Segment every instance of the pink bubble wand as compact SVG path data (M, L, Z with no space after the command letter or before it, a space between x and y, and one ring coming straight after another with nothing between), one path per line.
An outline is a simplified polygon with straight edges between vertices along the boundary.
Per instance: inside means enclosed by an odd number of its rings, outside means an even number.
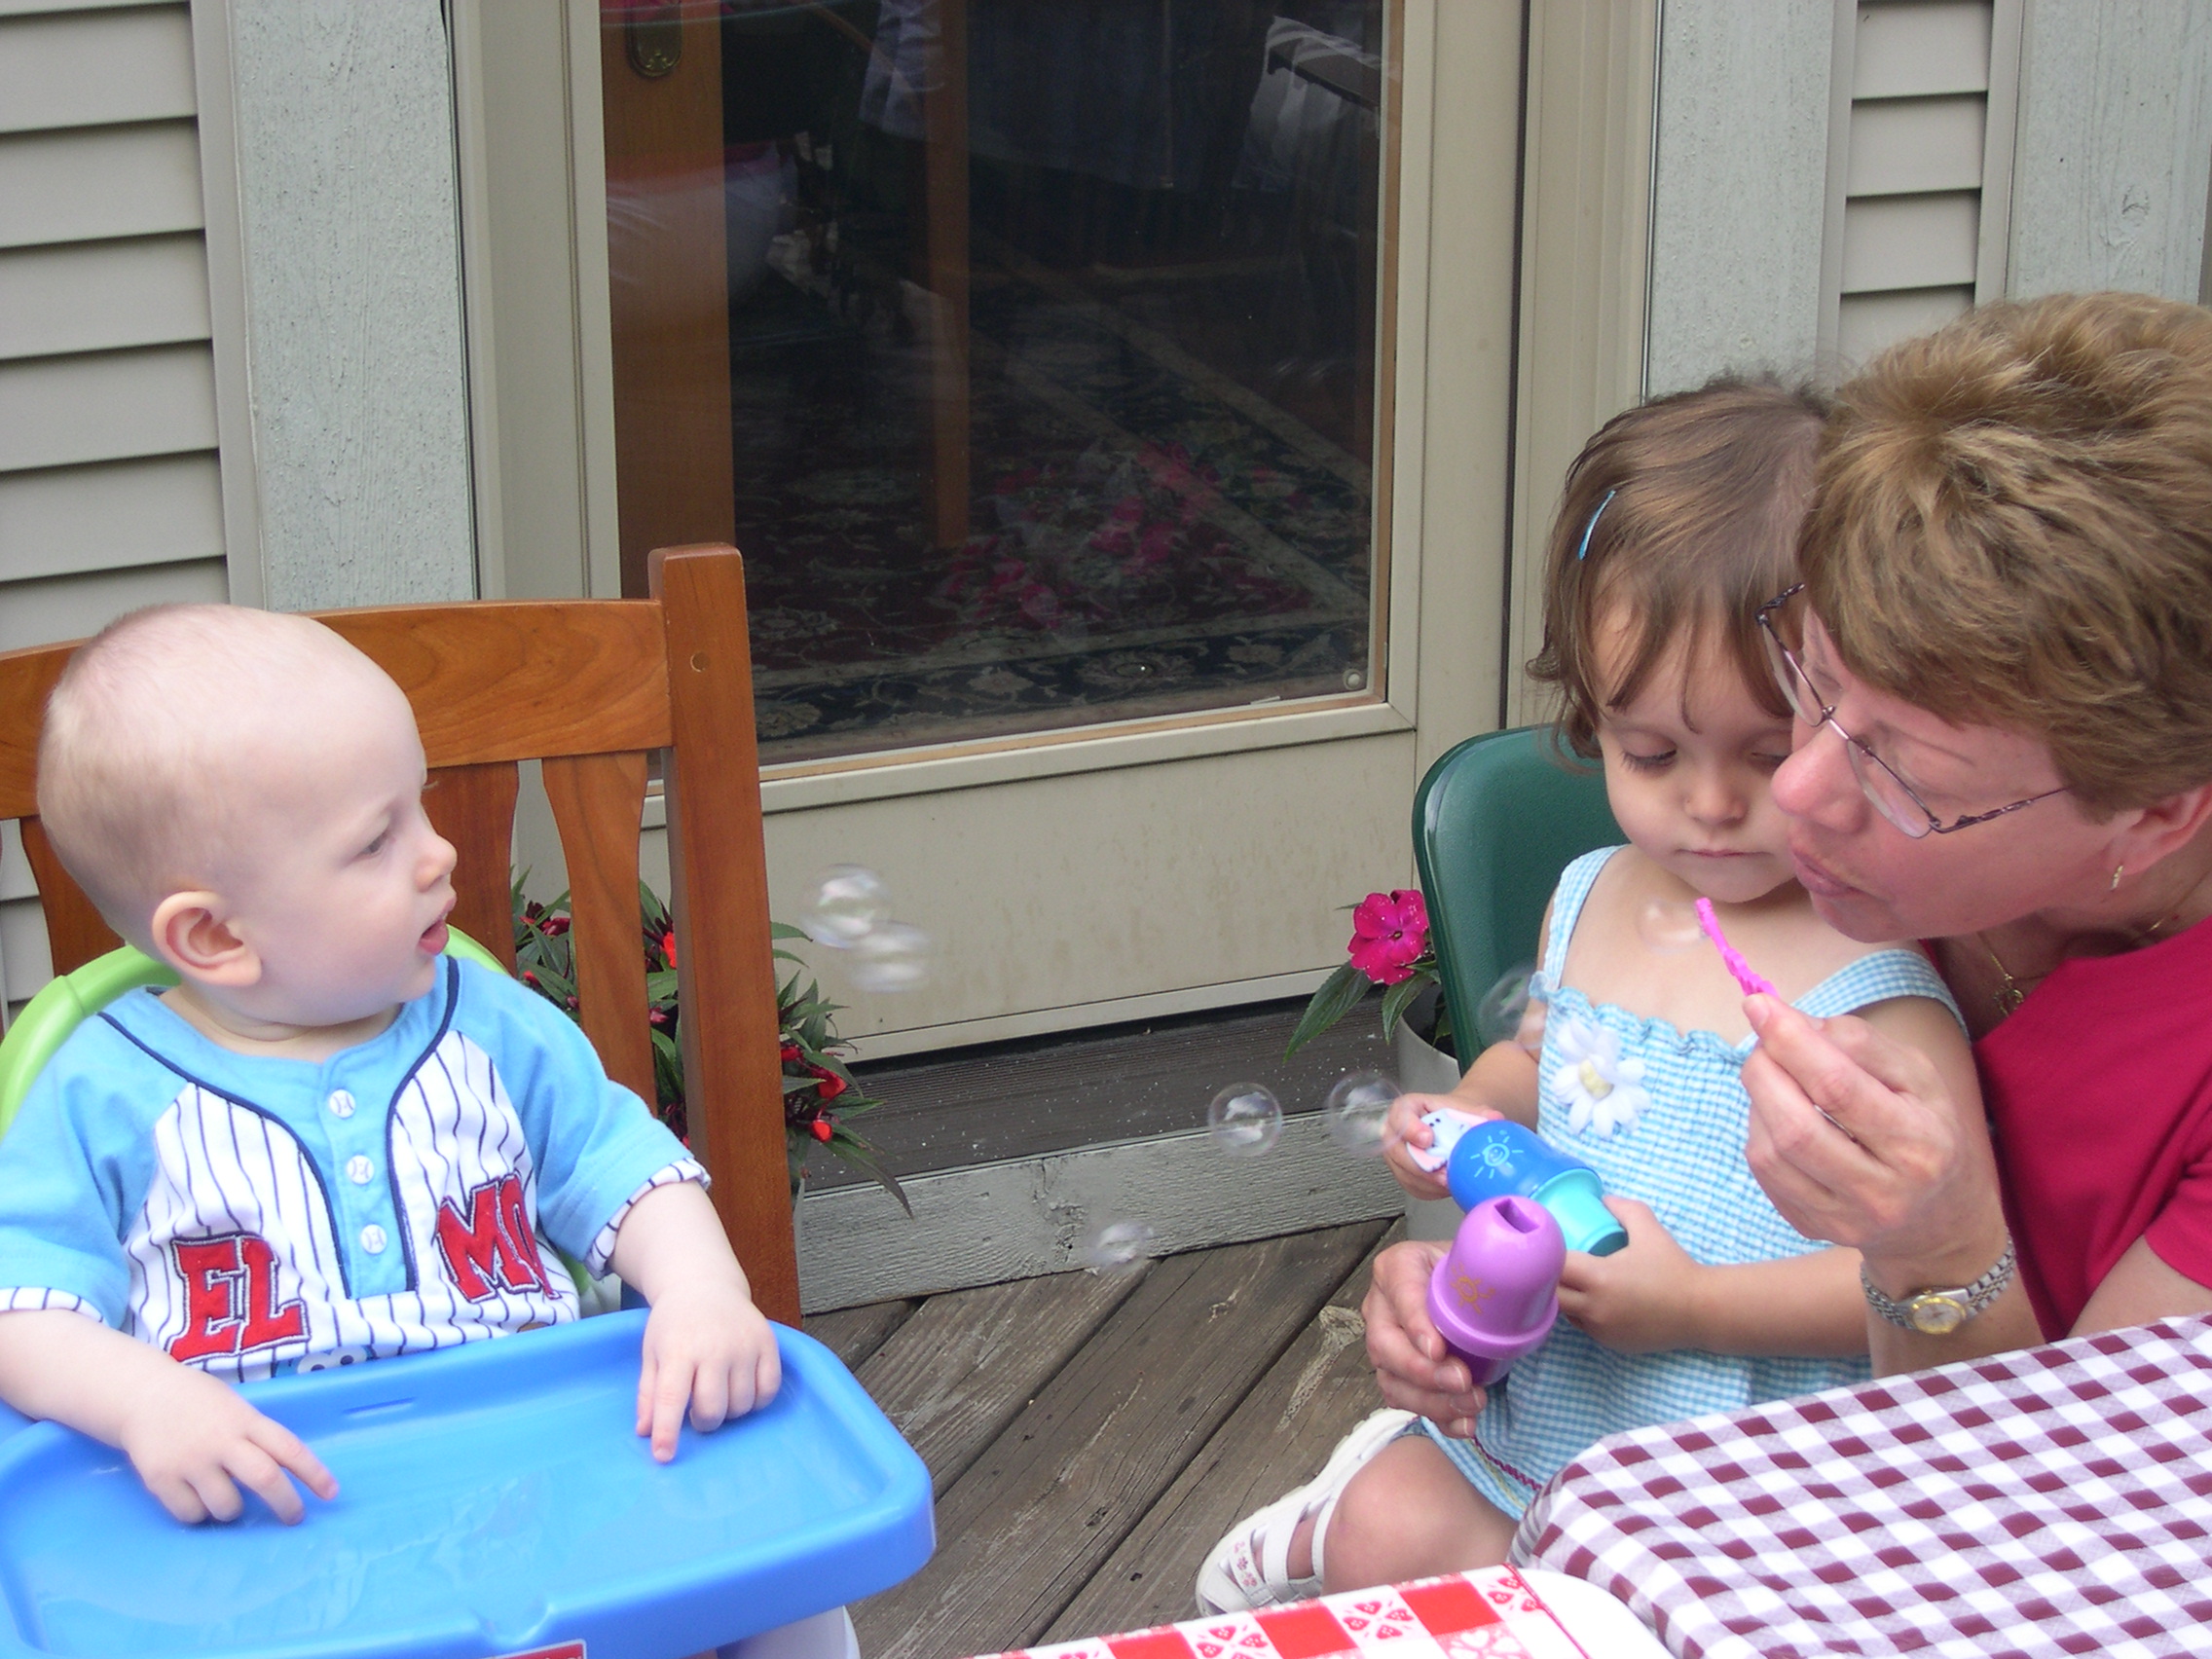
M1718 924L1712 900L1702 897L1695 901L1695 909L1703 930L1716 947L1724 966L1747 995L1764 994L1779 997L1779 992L1772 982L1752 969L1746 958L1728 942ZM1812 1101L1813 1108L1832 1125L1856 1144L1860 1144L1856 1135L1817 1101Z
M1747 959L1728 942L1717 921L1713 903L1709 898L1700 897L1695 903L1695 909L1702 928L1717 949L1725 968L1737 981L1746 995L1780 995L1773 983L1751 967Z

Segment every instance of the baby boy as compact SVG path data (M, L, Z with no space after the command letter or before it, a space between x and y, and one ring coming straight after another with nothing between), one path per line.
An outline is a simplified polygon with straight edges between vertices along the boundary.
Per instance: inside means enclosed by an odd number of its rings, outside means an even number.
M182 606L127 615L76 653L50 701L39 757L40 818L60 859L120 935L177 970L174 989L131 992L79 1028L40 1077L0 1152L0 1401L117 1446L177 1519L236 1518L247 1487L287 1522L304 1511L288 1474L326 1499L337 1484L303 1442L249 1405L228 1382L425 1350L578 1317L578 1294L555 1247L632 1285L649 1303L636 1420L658 1459L673 1457L683 1414L704 1431L771 1399L780 1383L777 1347L704 1192L705 1173L635 1096L608 1081L584 1036L546 1002L501 976L444 956L455 854L424 815L424 756L407 700L386 674L330 630L305 618L222 606Z

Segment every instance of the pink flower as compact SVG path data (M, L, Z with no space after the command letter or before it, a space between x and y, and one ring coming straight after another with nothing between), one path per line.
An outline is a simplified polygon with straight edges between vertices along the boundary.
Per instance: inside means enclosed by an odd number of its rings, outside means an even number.
M1428 925L1423 899L1418 889L1370 894L1354 910L1354 933L1346 947L1351 962L1375 983L1396 984L1412 976L1412 964L1426 949Z

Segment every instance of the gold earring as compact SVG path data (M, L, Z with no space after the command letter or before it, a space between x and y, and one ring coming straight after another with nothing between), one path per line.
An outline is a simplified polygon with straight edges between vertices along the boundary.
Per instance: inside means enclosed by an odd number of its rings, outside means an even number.
M2109 891L2117 891L2124 871L2124 864L2116 866L2111 882Z

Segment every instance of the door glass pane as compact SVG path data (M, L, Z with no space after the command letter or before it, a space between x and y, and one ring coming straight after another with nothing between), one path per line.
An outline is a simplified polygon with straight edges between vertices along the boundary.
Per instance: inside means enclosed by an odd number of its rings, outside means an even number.
M641 582L645 546L731 534L746 556L762 761L802 760L1296 699L1378 694L1377 457L1388 455L1377 349L1390 238L1382 211L1392 112L1386 0L725 0L717 12L608 2L604 45L625 581ZM699 313L700 273L718 252L727 338ZM655 27L682 39L682 64L653 76L670 54L636 47ZM726 363L727 473L719 473L721 372ZM720 248L702 244L709 206L720 210ZM719 100L719 132L701 132L708 91Z

